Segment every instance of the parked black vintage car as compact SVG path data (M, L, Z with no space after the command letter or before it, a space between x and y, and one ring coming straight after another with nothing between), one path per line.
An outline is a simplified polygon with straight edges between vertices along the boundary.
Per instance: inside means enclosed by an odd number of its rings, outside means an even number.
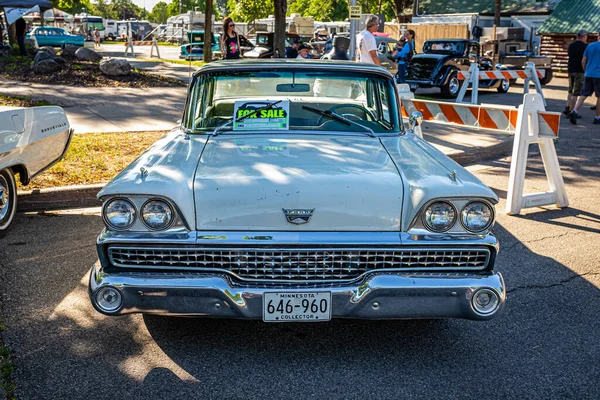
M479 42L463 39L436 39L426 41L423 46L422 53L415 55L407 67L407 82L413 90L419 87L440 87L443 96L449 98L456 98L463 82L458 79L458 71L467 71L473 62L479 63L480 70L494 70L492 59L481 57ZM501 94L508 91L510 84L508 79L479 80L479 88L496 88Z
M274 54L273 55L274 41L274 32L258 32L256 36L256 47L250 51L246 52L244 55L245 58L272 58ZM300 36L296 34L290 33L286 33L285 43L285 47L291 47L293 43L293 40L300 40ZM281 55L282 58L285 55Z

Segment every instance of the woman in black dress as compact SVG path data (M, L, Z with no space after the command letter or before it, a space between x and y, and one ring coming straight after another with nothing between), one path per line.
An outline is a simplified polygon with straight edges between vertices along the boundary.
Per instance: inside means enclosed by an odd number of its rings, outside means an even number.
M239 59L241 54L239 42L239 37L235 30L235 24L230 17L226 17L223 21L223 34L221 38L221 44L222 54L224 55L224 59Z

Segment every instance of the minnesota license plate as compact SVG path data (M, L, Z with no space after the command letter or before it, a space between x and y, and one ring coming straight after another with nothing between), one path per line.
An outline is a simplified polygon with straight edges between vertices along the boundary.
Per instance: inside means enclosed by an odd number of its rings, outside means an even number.
M265 293L263 297L263 321L268 322L310 322L327 321L331 319L331 292L289 292L287 293Z

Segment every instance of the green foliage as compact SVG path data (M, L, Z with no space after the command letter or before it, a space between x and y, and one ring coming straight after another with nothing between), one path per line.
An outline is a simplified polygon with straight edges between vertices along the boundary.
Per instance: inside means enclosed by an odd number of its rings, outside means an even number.
M230 11L229 16L236 21L248 22L252 22L257 19L269 17L267 16L274 14L274 7L273 0L228 0L227 5Z
M297 13L303 16L310 16L314 17L316 21L342 21L349 17L348 1L330 0L292 0L288 2L288 14Z
M153 7L152 12L148 16L148 21L161 24L165 24L170 16L168 9L168 5L165 1L161 1Z
M185 13L189 11L193 11L204 12L206 8L206 0L181 0L181 14ZM172 0L168 7L169 16L179 15L179 0Z

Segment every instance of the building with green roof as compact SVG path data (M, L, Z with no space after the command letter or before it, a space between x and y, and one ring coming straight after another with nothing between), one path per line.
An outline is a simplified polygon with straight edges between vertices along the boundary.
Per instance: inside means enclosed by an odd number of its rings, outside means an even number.
M600 32L600 0L562 0L555 8L552 14L536 32L541 36L540 54L553 57L553 69L557 71L566 71L568 59L567 49L569 44L576 39L576 33L581 30L596 34ZM596 40L596 35L588 35L588 42L592 42Z

